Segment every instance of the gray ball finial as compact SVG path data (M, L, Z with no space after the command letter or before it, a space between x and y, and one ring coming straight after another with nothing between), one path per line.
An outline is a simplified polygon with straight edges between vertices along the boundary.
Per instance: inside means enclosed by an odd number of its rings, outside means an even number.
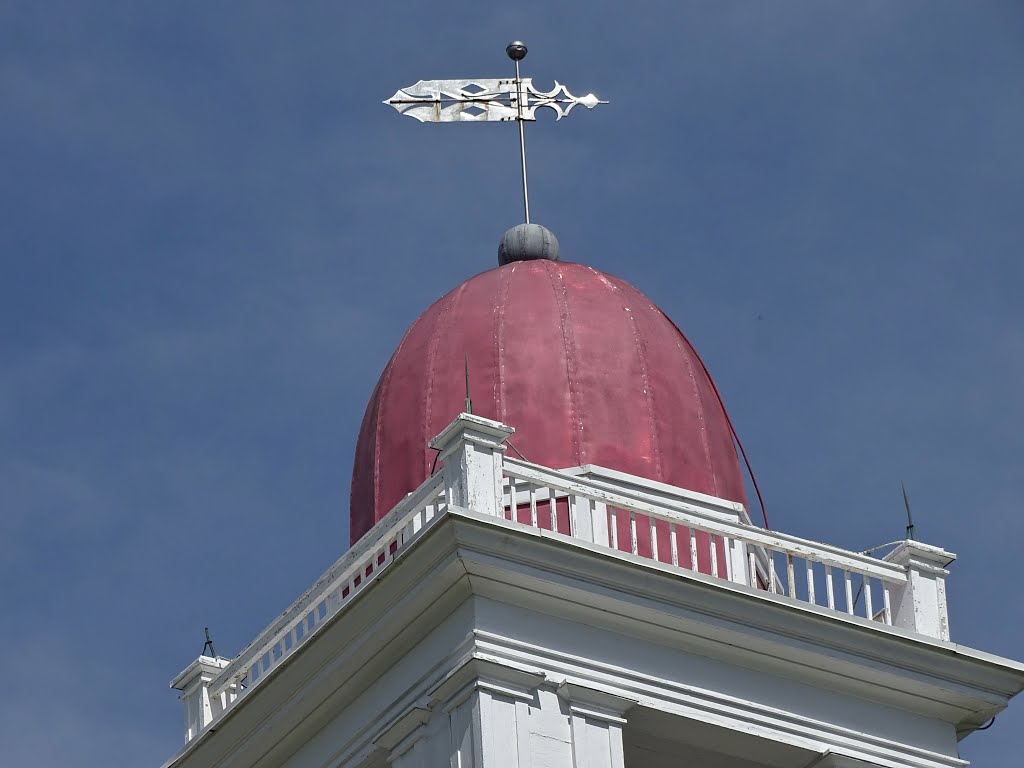
M514 262L544 259L555 261L559 260L559 244L557 239L551 231L540 225L531 223L518 225L505 232L500 242L498 252L498 259L499 267Z
M528 50L525 44L521 41L516 40L510 43L506 48L506 52L510 59L515 61L519 61L526 57Z

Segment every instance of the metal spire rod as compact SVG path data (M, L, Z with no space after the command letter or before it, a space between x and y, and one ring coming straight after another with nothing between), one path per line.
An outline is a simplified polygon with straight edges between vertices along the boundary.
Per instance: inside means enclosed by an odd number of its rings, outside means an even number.
M524 58L528 51L524 43L520 41L514 41L507 46L506 50L507 54L515 63L517 96L516 100L517 110L517 120L519 129L523 195L525 223L530 225L530 219L528 189L523 108L523 98L522 81L519 62Z
M915 528L911 513L907 492L904 484L901 483L903 497L907 519L906 533L906 537L909 541L914 539Z
M516 120L519 124L520 146L525 222L530 224L524 125L525 121L536 121L536 109L546 107L554 111L558 120L568 115L574 106L581 105L589 109L609 102L598 99L593 93L578 97L570 93L565 86L556 81L554 89L544 92L533 86L532 79L521 77L519 62L525 57L528 48L520 41L514 41L507 46L506 53L515 63L515 78L432 80L422 80L413 85L399 90L384 103L392 106L399 112L423 122L504 122Z

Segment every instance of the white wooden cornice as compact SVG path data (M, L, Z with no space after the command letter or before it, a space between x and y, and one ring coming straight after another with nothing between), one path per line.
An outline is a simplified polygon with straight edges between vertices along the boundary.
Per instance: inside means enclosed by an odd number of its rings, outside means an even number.
M384 750L401 752L403 746L408 747L418 734L419 730L429 721L432 713L429 707L412 706L392 721L376 736L372 740L373 744Z
M431 706L439 706L443 709L448 710L455 706L472 690L483 688L512 699L531 700L537 688L545 682L545 674L540 670L530 670L515 666L505 665L477 655L478 649L474 635L473 642L469 644L475 654L455 668L426 693Z
M877 764L864 761L843 755L830 752L817 758L804 768L869 768Z
M998 705L1024 688L1024 664L980 651L754 589L690 571L681 572L651 560L591 545L547 530L525 529L508 522L455 508L452 515L468 524L460 530L460 556L478 593L517 599L538 609L546 600L552 613L581 620L600 616L603 623L616 614L629 623L627 632L661 642L689 642L703 655L733 659L751 666L769 665L788 675L807 669L819 680L823 674L839 687L864 681L880 687L878 693L901 698L900 705L911 704L902 694L923 699L913 709L934 715L939 707L947 718ZM585 603L571 596L582 584L588 585ZM868 691L858 685L858 696Z
M626 713L638 704L637 700L623 697L567 680L563 680L556 688L557 695L566 702L572 714L622 725L627 722Z
M628 719L628 705L661 706L680 715L797 745L819 754L872 756L873 764L909 768L954 768L965 764L954 756L913 747L719 692L607 665L582 653L577 656L540 641L499 636L482 629L484 603L551 615L578 624L581 649L585 645L588 626L621 635L624 643L639 641L856 697L959 725L980 724L1024 686L1024 665L692 572L680 573L651 560L594 546L548 531L526 528L450 505L446 514L432 521L411 549L369 584L290 657L284 659L256 693L244 698L166 764L170 768L225 768L280 763L301 746L309 745L305 764L333 768L358 765L414 736L428 713L470 686L488 686L506 696L526 696L539 685L555 689L582 713ZM359 721L347 722L343 748L322 746L314 737L356 701ZM431 631L441 626L466 626L458 643L432 647ZM383 684L395 686L395 695L384 704L365 698L367 690Z

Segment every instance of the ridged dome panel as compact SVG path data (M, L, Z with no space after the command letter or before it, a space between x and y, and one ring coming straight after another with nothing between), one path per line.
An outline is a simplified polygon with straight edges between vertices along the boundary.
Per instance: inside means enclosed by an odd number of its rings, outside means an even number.
M472 277L433 304L413 323L386 367L370 399L359 434L352 481L350 538L354 542L429 475L435 454L426 444L464 408L464 358L469 355L474 413L514 426L514 447L531 461L558 469L590 463L745 503L743 482L728 423L704 369L675 325L639 291L624 281L580 264L548 261L515 262Z

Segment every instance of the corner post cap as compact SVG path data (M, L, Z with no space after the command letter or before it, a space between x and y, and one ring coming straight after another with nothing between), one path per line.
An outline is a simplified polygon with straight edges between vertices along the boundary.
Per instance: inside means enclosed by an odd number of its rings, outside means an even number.
M906 567L912 567L927 572L939 574L943 576L948 574L947 567L957 559L957 555L944 549L914 540L908 538L882 559Z
M472 414L460 413L444 430L428 442L429 447L439 451L442 455L464 438L467 433L472 436L477 443L482 445L487 444L494 448L500 448L504 443L515 431L513 427Z

